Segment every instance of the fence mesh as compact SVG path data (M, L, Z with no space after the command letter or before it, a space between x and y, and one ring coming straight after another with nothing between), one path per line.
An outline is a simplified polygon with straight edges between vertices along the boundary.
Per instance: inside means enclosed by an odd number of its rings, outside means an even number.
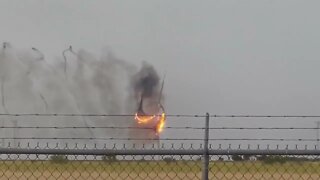
M18 155L3 157L0 163L0 175L2 179L201 179L201 164L199 156L183 156L179 157L151 155L145 156L127 156L123 155L111 156L83 156L71 155L67 156L63 155L24 155Z
M22 154L16 153L12 154L8 153L13 149L7 149L8 154L2 154L0 164L0 179L113 179L117 180L124 179L160 179L202 179L203 167L203 155L191 155L196 153L187 149L184 150L184 154L191 153L189 155L143 155L143 152L138 155L121 155L108 153L105 155L84 155L86 151L91 151L88 149L83 151L81 155L72 155L72 150L65 153L69 154L45 154L41 152L41 154ZM251 155L247 154L243 155L235 152L223 155L210 155L209 168L209 179L320 179L320 159L318 155L268 155L268 153ZM177 150L170 150L174 154ZM157 150L153 150L155 154L157 154Z
M20 114L0 114L0 179L120 179L160 179L205 179L206 169L208 167L208 179L320 179L319 127L316 121L320 116L241 116L229 115L223 116L185 115L169 115L163 134L154 135L154 129L147 127L141 127L134 123L132 116L128 115L96 115ZM210 116L210 125L206 125L205 120ZM208 137L207 142L204 137L206 130ZM206 166L206 156L209 162Z

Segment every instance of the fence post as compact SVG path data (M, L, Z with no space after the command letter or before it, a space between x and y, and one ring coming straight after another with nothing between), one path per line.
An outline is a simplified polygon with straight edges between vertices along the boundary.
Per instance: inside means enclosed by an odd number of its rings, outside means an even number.
M203 158L203 162L202 179L204 180L208 180L209 172L209 156L208 151L209 151L208 147L209 137L209 117L210 117L209 113L206 113L205 126L204 141Z

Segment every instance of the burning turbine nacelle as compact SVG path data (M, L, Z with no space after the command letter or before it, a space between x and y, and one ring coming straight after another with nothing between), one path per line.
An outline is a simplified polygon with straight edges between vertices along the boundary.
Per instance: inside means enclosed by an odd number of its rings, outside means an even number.
M159 112L155 114L146 114L143 112L137 112L135 115L135 120L136 120L139 127L146 128L150 128L155 130L156 135L159 135L163 130L165 124L166 116L164 111L163 108L160 108Z
M159 136L159 135L163 130L165 124L166 118L166 116L164 108L160 102L155 102L147 98L145 98L141 97L140 104L138 109L135 115L135 119L139 127L144 128L149 128L154 130L156 135Z
M136 74L134 83L135 87L135 96L139 103L138 108L135 115L135 119L138 127L152 129L153 129L157 138L163 130L166 119L165 111L161 103L162 99L162 93L164 85L165 75L163 79L159 90L158 91L159 85L159 78L154 68L151 66L144 64L143 68L142 68L138 74Z

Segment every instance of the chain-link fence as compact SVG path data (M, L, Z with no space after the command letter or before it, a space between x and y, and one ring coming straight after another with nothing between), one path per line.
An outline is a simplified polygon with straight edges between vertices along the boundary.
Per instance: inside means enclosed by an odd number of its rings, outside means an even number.
M254 156L246 155L231 155L230 161L215 161L210 163L210 173L209 175L210 179L291 179L320 179L320 162L318 158L320 156L293 155L258 155Z
M0 174L1 179L160 179L203 179L204 168L202 150L190 150L186 149L174 150L121 150L85 149L81 150L69 149L1 149ZM319 152L316 150L240 150L209 150L210 156L208 170L208 179L320 179L320 165Z
M117 116L113 116L113 123L103 118L108 116L89 115L99 121L103 120L106 124L95 125L73 124L74 120L67 125L42 122L38 124L26 123L16 123L14 127L8 123L13 118L17 120L22 119L26 121L39 121L44 116L53 116L60 121L78 115L34 115L5 115L7 119L0 128L8 133L3 133L0 151L0 179L154 179L263 179L320 179L320 173L319 128L316 120L319 116L301 117L297 116L291 117L285 116L211 116L207 115L201 116L172 116L172 122L168 121L164 131L160 136L148 136L154 130L147 127L138 127L131 124L121 123L115 124ZM301 118L314 121L299 124ZM279 118L288 120L283 123L279 122ZM104 135L94 131L109 132ZM32 116L32 119L25 120L25 116ZM264 122L258 122L262 118ZM290 119L294 117L294 123ZM59 131L55 135L53 131ZM232 120L238 118L236 122ZM275 119L272 123L270 119ZM266 118L269 122L265 123Z

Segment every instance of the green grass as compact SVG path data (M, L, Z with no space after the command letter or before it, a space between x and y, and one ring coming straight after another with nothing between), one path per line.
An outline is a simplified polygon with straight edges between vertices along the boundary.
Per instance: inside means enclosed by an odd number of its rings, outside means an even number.
M320 173L320 162L288 162L281 164L279 163L269 164L257 161L249 161L245 162L211 162L210 165L210 169L212 172L233 173L271 173L269 174L276 173L287 173L304 174L308 173L309 174Z
M40 172L44 171L73 172L77 171L80 172L110 172L115 173L128 172L142 173L157 172L170 173L168 172L185 173L200 173L202 165L200 161L176 161L172 162L156 161L116 161L112 162L96 161L70 161L63 163L55 163L51 161L0 161L0 171L13 171L25 172L29 171L33 172L36 171ZM253 162L211 162L209 167L211 172L230 173L269 173L267 174L277 173L312 174L320 174L320 162L289 162L282 164L276 163L272 164L268 164L257 161Z
M163 161L116 161L112 162L96 161L69 161L65 163L57 163L50 161L0 161L0 171L8 170L19 171L47 171L45 170L54 171L66 171L70 172L75 171L86 171L90 172L94 171L99 172L121 172L125 171L128 172L132 171L137 172L190 172L201 172L201 164L197 162L185 161L179 161L175 162L167 163Z

